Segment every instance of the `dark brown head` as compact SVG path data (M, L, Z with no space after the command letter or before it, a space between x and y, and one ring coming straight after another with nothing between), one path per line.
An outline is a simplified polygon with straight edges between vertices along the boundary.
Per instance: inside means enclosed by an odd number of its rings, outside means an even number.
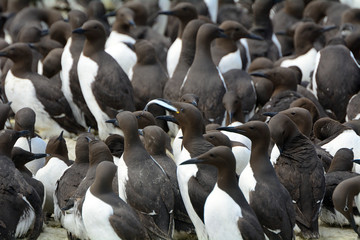
M350 172L352 170L353 166L354 153L353 153L352 149L344 148L340 148L335 154L332 160L329 168L327 172L327 173L331 172L340 171L348 171Z
M34 135L34 131L36 116L35 112L30 108L26 107L25 107L16 112L15 117L15 123L14 130L19 131L24 130L28 130L32 138Z
M117 166L113 163L108 161L104 161L99 164L98 165L96 169L95 180L93 184L91 185L90 190L93 195L98 196L101 194L104 194L113 192L112 185L113 179L115 175L117 170Z
M298 128L305 136L309 137L312 131L312 118L310 112L304 108L294 107L280 112L284 114L288 117L296 124Z
M324 140L330 137L347 129L351 129L350 128L343 125L339 122L333 119L326 117L325 118L321 118L314 123L313 130L315 137L319 139L320 140Z
M281 152L284 147L284 145L292 139L292 138L300 133L297 127L293 121L287 116L285 114L279 113L270 119L269 124L270 134L272 139L274 140L278 147L280 151Z
M62 160L68 164L69 159L68 156L68 151L66 143L66 141L63 137L63 131L62 131L59 136L55 136L50 138L47 144L45 152L50 155L51 155L46 158L46 163L51 157L51 156L55 156Z
M235 41L237 41L242 38L247 38L257 40L263 40L262 38L248 31L243 25L236 21L231 20L227 20L223 22L222 22L219 28L223 30L226 35L231 39Z
M170 149L170 152L172 149L171 144L171 140L168 134L161 128L157 126L153 125L154 126L148 126L143 129L144 144L146 149L149 153L151 155L165 155L166 153L166 148Z
M103 141L99 140L93 140L89 142L89 160L90 166L93 166L103 161L106 161L113 162L113 158L109 149L105 143Z

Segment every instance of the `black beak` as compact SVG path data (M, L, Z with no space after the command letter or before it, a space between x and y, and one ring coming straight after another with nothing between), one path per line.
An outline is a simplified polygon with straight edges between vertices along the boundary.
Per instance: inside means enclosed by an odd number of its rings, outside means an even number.
M252 76L259 77L268 78L268 75L262 72L253 72L249 74Z
M272 117L276 115L277 114L279 113L277 112L266 112L261 115Z
M322 28L321 31L322 33L325 32L332 30L337 28L337 26L333 25L331 26L327 26Z
M195 158L191 158L193 159L190 159L181 163L180 165L195 164L202 163L205 161L200 159Z
M104 15L106 17L111 17L116 16L116 11L112 11Z
M41 36L45 36L49 34L49 29L45 29L41 31Z
M355 159L351 161L355 162L353 163L360 164L360 159Z
M50 155L45 153L43 154L32 154L34 155L30 158L33 160L42 158L50 156Z
M179 122L172 116L167 115L163 115L161 116L156 116L156 119L164 120L170 122L172 122L178 125L179 125Z
M63 139L63 132L65 131L61 131L61 132L58 138L57 137L57 141L58 139L59 141Z
M112 119L104 121L107 123L111 123L115 126L119 127L119 124L117 120L115 119Z
M17 136L20 137L26 136L30 134L30 131L26 130L21 130L23 131L17 131Z
M161 15L174 15L174 12L172 11L160 11L156 14Z
M255 34L251 33L249 33L249 35L245 38L256 40L265 40L263 38Z
M72 33L84 34L85 32L85 30L81 28L78 28L74 30L73 29Z
M232 132L239 134L243 134L247 132L246 131L239 129L238 129L234 127L221 127L216 129L218 130L222 131L221 130L225 131Z

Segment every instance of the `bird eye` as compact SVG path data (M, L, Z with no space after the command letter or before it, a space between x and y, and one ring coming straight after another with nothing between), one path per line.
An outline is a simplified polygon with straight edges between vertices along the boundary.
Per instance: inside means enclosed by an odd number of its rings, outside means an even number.
M295 112L292 112L291 115L295 115Z
M255 128L252 126L248 127L253 130Z
M210 157L214 157L215 155L214 154L210 154Z
M182 108L179 110L182 112L184 112L184 109Z

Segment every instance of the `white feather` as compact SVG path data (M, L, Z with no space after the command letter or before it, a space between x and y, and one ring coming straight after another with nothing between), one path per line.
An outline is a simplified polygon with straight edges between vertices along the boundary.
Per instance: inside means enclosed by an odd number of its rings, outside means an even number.
M218 65L218 67L223 74L230 70L235 69L242 69L242 62L241 58L240 51L238 48L235 52L228 53L228 54L222 57Z
M314 69L316 62L316 57L317 51L314 47L306 53L297 57L294 59L287 59L281 62L280 67L285 67L296 66L300 68L302 73L302 81L305 81L310 82L311 78L310 77L311 73Z
M182 47L182 41L180 38L176 38L176 39L169 48L167 54L167 69L169 77L170 78L171 78L174 72L179 60Z
M87 128L87 124L86 123L84 114L80 109L73 101L73 96L70 87L70 71L74 62L70 51L70 47L72 43L72 38L70 37L67 42L64 48L61 58L61 65L62 69L60 72L60 77L62 82L61 87L61 89L72 110L74 117L79 124L86 128Z
M22 198L25 202L28 208L26 209L20 217L20 218L17 224L15 235L16 238L23 237L29 230L34 224L35 220L35 212L32 206L26 198L26 197L21 195Z
M126 185L126 184L129 179L128 174L128 168L124 160L123 154L118 162L118 168L117 172L118 176L118 188L119 196L123 201L127 202Z
M111 206L104 202L99 199L92 194L89 187L86 193L85 200L83 204L82 213L83 222L89 238L93 240L101 239L106 240L115 240L120 238L115 232L109 221L109 217L113 215L113 210Z
M105 121L111 119L108 115L102 111L93 94L91 86L94 81L97 74L98 66L94 61L87 57L82 54L80 56L78 64L78 72L81 89L85 100L91 112L95 118L97 122L98 127L99 137L104 140L108 137L110 133L118 134L123 135L123 133L120 129L115 127L111 124L106 123Z
M44 137L50 137L58 134L64 130L64 138L65 137L70 137L70 133L66 131L56 122L52 119L40 101L36 98L36 92L34 86L30 80L26 79L22 79L14 76L11 70L7 74L5 81L5 92L8 100L12 102L11 107L15 113L21 109L25 107L29 107L35 111L36 115L35 129L40 132L40 135Z
M208 197L205 203L204 212L204 216L205 226L209 236L209 239L213 240L224 239L243 239L240 231L238 227L238 220L243 217L241 208L228 194L219 188L217 183L214 188Z

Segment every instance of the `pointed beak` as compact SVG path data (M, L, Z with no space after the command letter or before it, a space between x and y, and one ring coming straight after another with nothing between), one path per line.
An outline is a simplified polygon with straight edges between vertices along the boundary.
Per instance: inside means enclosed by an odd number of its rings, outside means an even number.
M136 27L136 25L134 21L133 20L129 20L128 23L129 25L134 27L135 29Z
M353 163L360 164L360 159L355 159L351 161L353 161Z
M259 77L268 78L268 75L262 72L253 72L249 74L252 76Z
M73 29L72 33L83 34L85 33L85 30L81 28L78 28L74 30Z
M49 34L49 29L43 29L41 32L41 36L45 36Z
M217 36L219 38L228 38L228 35L225 34L224 30L219 28Z
M191 158L193 159L190 159L181 163L180 165L194 164L203 163L204 161L205 160L195 158Z
M50 154L43 153L45 154L32 154L34 155L30 158L33 160L43 158L50 156Z
M29 148L29 152L32 152L31 141L31 136L29 135L25 138L27 138L27 140Z
M179 122L172 116L167 115L164 115L160 116L156 116L156 120L157 119L163 120L168 122L172 122L178 125L179 125Z
M276 115L277 114L279 113L277 112L266 112L261 115L272 117Z
M156 14L161 15L174 15L174 11L160 11Z
M248 36L246 36L246 38L256 40L265 40L263 38L255 34L251 33L250 32Z
M322 28L321 31L322 33L325 32L332 30L337 28L337 26L333 25L331 26L327 26Z
M65 131L61 131L61 132L58 138L57 137L57 141L58 139L59 141L63 139L63 132Z
M26 130L21 130L23 131L17 131L17 136L20 137L26 136L30 134L30 131Z
M107 17L111 17L116 16L116 11L112 11L110 12L109 12L103 16Z
M104 121L107 123L110 123L114 125L115 126L119 127L119 124L117 120L115 119L112 119Z
M287 36L288 34L287 35L286 31L279 31L274 34L276 35L283 36Z
M233 132L239 134L243 134L247 132L244 130L238 129L234 127L219 127L221 128L217 128L217 130L231 132Z

